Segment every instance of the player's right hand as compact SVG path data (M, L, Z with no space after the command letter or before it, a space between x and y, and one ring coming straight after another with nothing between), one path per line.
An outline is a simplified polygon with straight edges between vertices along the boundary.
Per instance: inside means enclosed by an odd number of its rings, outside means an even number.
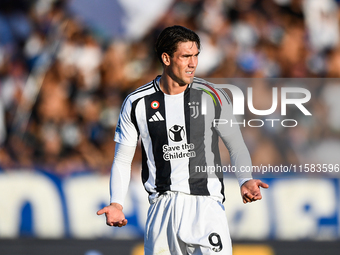
M126 225L128 221L125 218L125 216L123 212L122 213L123 206L117 203L111 203L110 205L103 208L97 212L97 215L101 215L105 213L106 219L106 224L109 226L121 227Z

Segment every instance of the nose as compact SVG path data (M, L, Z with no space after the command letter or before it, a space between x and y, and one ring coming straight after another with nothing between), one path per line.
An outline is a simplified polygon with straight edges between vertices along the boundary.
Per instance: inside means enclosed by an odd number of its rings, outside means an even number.
M189 62L189 67L194 68L197 66L198 60L197 56L191 56Z

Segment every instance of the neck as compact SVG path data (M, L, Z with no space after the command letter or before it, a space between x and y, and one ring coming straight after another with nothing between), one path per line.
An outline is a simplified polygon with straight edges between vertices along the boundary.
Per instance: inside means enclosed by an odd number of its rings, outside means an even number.
M181 85L175 81L169 76L163 72L159 82L160 89L161 89L163 93L170 95L174 95L182 93L187 88L188 84L182 85Z

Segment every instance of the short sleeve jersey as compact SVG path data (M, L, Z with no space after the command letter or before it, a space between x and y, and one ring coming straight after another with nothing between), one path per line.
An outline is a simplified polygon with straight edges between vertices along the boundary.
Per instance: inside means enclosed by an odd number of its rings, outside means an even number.
M222 132L218 127L214 127L214 119L225 118L233 118L231 102L227 94L222 90L215 89L213 84L209 83L202 79L194 78L192 83L188 85L184 92L174 95L167 95L160 90L159 83L160 75L156 79L130 93L123 103L115 135L115 141L128 146L135 146L140 138L142 147L142 182L151 199L167 191L177 191L195 195L210 196L219 201L224 201L224 190L222 173L216 173L211 177L206 168L221 165L218 143L218 136L223 132L234 132L232 128L223 127Z

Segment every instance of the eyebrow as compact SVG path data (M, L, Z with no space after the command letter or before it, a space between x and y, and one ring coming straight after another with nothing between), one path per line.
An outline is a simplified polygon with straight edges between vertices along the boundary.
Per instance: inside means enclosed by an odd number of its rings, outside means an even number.
M184 57L197 56L201 53L199 52L196 54L183 54L182 56Z

